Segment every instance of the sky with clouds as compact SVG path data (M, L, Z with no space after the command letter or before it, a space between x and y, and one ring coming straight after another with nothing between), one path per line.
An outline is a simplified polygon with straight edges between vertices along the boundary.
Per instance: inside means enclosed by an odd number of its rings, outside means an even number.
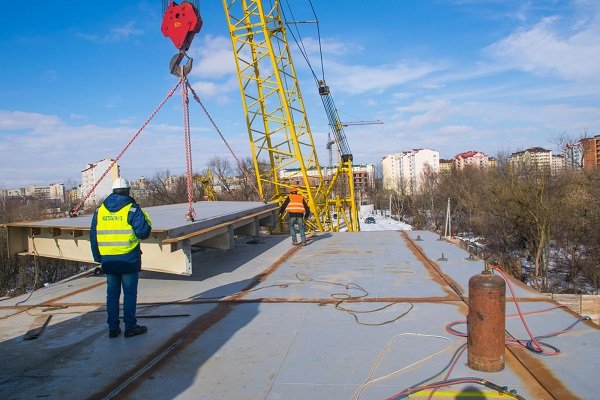
M492 156L536 146L555 148L556 137L564 133L572 137L600 135L600 0L555 0L533 1L509 0L336 1L312 0L319 24L324 74L342 121L381 120L384 125L361 125L345 128L355 162L378 164L385 155L415 148L433 148L445 159L467 150L480 150ZM169 60L177 52L171 41L161 34L162 6L158 1L98 2L6 2L0 20L0 66L0 188L16 188L33 184L78 183L85 164L118 155L178 81L168 71ZM200 10L204 24L188 53L194 60L190 81L239 158L251 155L224 11L220 1L200 1ZM123 175L133 179L166 171L183 174L185 163L181 97L176 91L119 161ZM327 120L311 72L292 39L288 36L321 165L327 164ZM214 155L230 157L227 149L199 107L192 103L190 118L194 169L200 172ZM295 24L288 29L298 29L313 69L322 76L316 23ZM291 21L315 20L308 0L283 0L284 15Z

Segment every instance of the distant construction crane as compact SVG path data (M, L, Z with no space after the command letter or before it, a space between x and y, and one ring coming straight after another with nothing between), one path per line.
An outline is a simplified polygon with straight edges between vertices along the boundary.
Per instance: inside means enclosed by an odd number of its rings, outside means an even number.
M380 120L361 120L363 121L340 122L338 123L343 127L353 126L360 125L380 125L385 123ZM326 149L328 150L329 160L328 166L331 167L333 164L333 158L332 145L336 142L332 138L331 133L331 129L328 133L328 139L326 145Z
M216 192L214 188L211 170L208 168L205 175L194 175L194 180L200 184L203 190L203 196L206 201L216 201Z

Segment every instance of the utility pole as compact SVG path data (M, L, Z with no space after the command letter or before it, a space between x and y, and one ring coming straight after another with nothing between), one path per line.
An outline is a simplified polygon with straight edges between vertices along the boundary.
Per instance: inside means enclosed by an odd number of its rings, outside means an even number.
M448 198L445 223L444 231L444 235L446 238L450 238L452 234L451 231L451 219L450 212L451 214L450 202L450 198Z

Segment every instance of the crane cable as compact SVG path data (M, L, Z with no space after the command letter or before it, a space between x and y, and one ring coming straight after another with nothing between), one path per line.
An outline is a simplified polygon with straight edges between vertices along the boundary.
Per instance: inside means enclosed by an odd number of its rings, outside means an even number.
M319 46L319 50L320 58L321 65L322 79L325 80L324 69L323 55L322 48L320 30L319 20L318 20L315 9L314 8L311 0L309 0L309 4L315 18L317 29L317 34Z
M185 215L187 220L194 222L196 215L193 206L193 194L192 171L191 137L190 133L189 114L189 98L187 89L189 85L186 75L184 72L184 66L181 66L181 76L179 84L181 85L183 116L184 137L186 161L186 180L188 203L188 213Z
M135 134L115 158L109 166L79 203L69 212L69 216L75 217L85 202L89 197L95 190L99 184L103 179L109 172L118 161L124 153L141 133L146 127L166 102L174 93L177 88L181 83L179 80L176 85L168 92L166 96L159 104L146 120Z
M186 80L186 86L191 92L193 97L200 106L207 117L218 134L230 152L243 176L245 181L250 183L250 184L258 195L259 199L265 203L268 203L264 197L261 193L254 179L250 179L243 165L238 158L212 117L191 85Z
M304 45L299 29L296 26L296 30L298 39L291 28L289 31L299 50L306 62L310 70L317 85L319 84L319 79L316 74L308 57L308 53ZM317 27L317 31L321 64L322 81L325 81L324 70L323 55L322 51L321 40L319 25L318 19L314 8L311 0L309 0L310 6L314 16ZM286 25L290 25L284 11L282 6L281 10L283 18ZM291 17L294 18L293 13L289 4L286 0L286 3L290 13Z

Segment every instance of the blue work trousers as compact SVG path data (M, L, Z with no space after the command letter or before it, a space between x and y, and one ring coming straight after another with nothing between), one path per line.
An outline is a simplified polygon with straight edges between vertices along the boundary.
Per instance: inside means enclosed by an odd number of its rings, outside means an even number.
M129 330L137 325L136 314L137 291L139 272L127 274L106 274L107 278L107 309L109 330L115 330L119 328L119 303L121 291L121 286L123 289L123 318L125 326L125 330Z
M290 232L292 237L292 241L293 243L297 243L297 238L296 225L298 226L298 230L300 234L302 243L305 243L306 241L304 222L302 217L290 217L289 220Z

